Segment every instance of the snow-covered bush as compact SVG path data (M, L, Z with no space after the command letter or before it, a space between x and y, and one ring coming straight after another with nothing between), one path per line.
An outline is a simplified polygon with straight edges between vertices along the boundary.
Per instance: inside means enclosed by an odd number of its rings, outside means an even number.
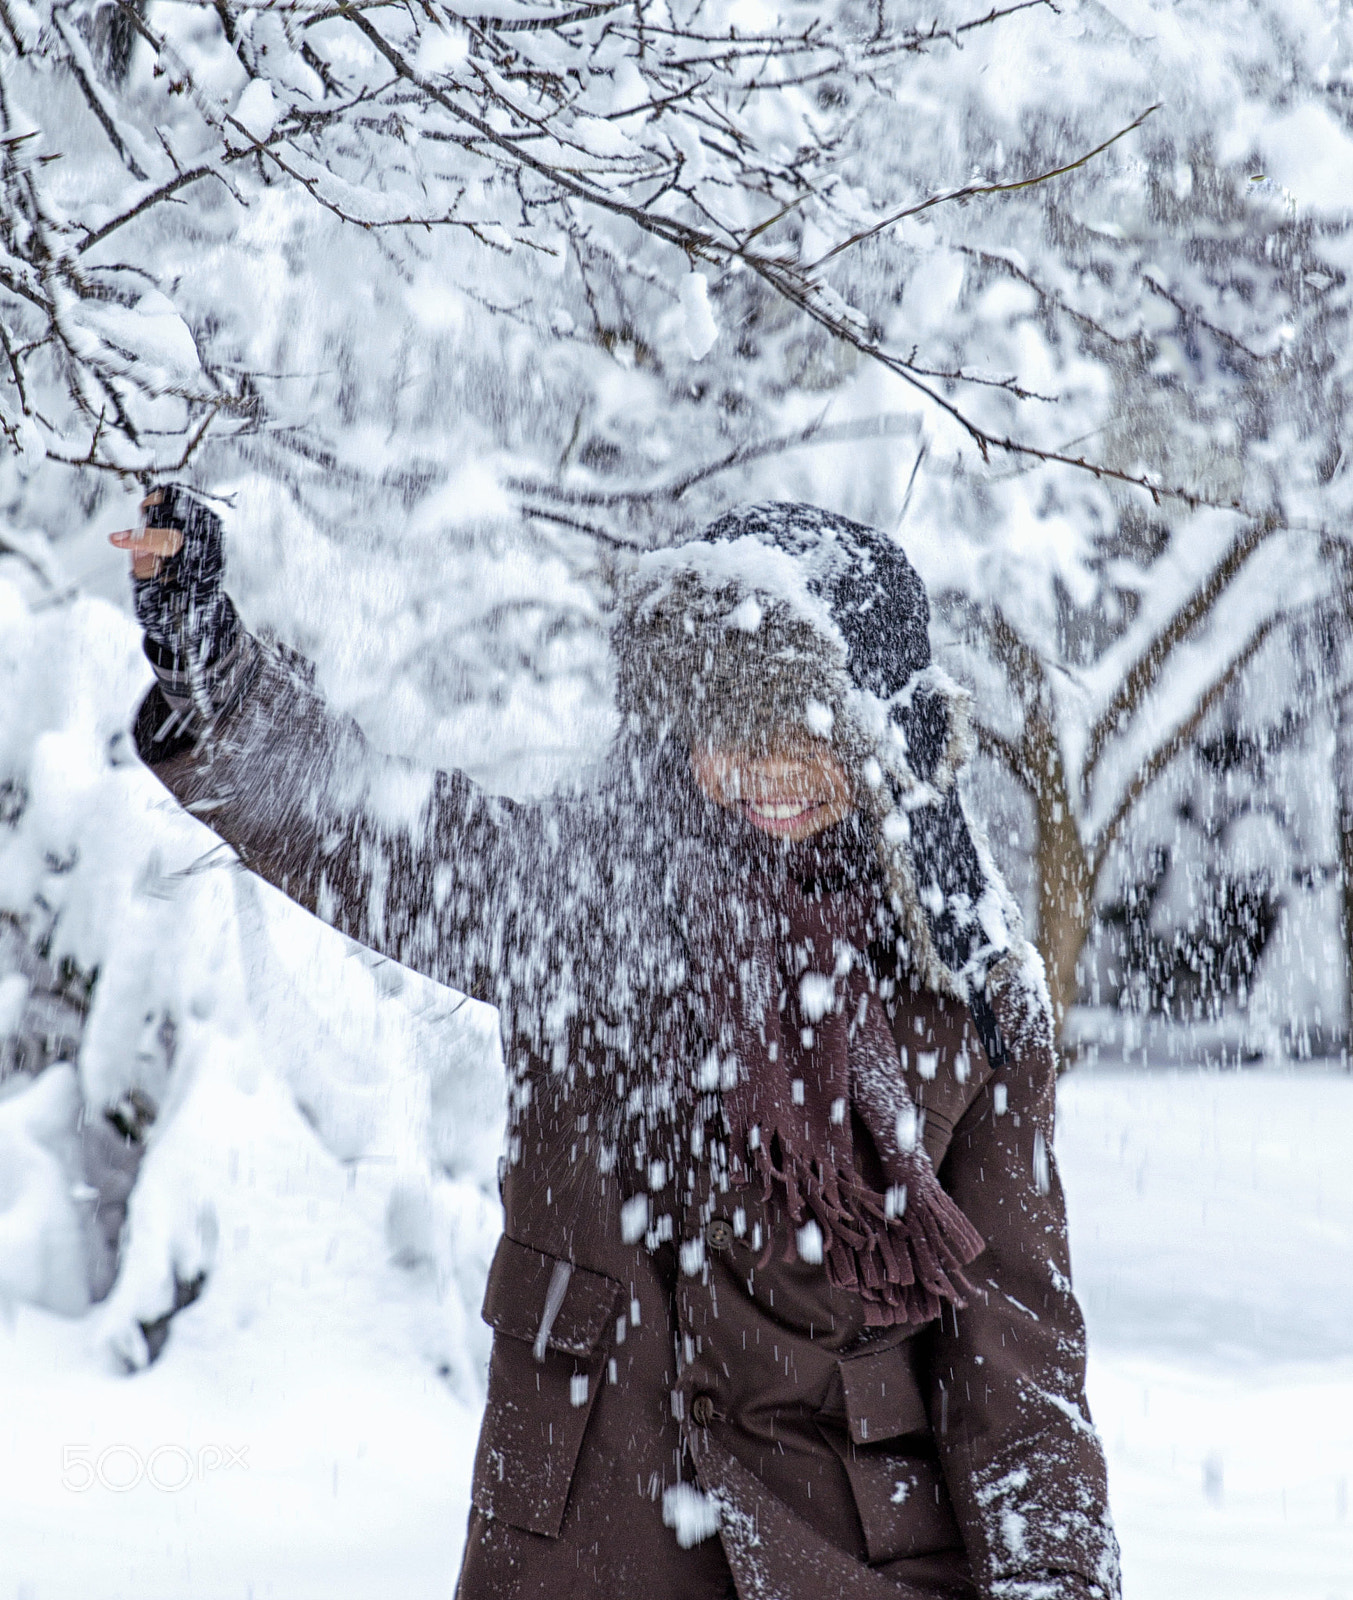
M0 1295L74 1313L101 1299L97 1337L124 1366L140 1367L163 1345L167 1318L215 1276L239 1305L242 1329L254 1300L303 1289L309 1235L278 1223L307 1168L341 1191L345 1167L370 1239L342 1247L384 1253L422 1356L472 1397L486 1340L473 1311L498 1224L494 1187L503 1116L493 1014L353 947L235 868L204 827L173 805L129 751L125 714L148 680L135 628L103 600L34 611L15 585L0 577L0 757L22 791L0 824L0 894L45 954L28 968L93 976L87 1016L62 1021L79 1062L13 1058L0 1082ZM36 1008L29 976L0 979L15 1034L52 1016Z
M0 1298L27 1301L69 1314L82 1313L90 1302L85 1240L77 1202L72 1192L78 1173L73 1151L80 1099L73 1068L67 1062L47 1069L36 1081L23 1080L17 1092L0 1101Z

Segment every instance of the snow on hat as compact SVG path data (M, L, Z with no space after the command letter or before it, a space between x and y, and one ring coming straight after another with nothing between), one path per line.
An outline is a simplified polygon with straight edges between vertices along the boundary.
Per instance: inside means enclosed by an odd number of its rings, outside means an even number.
M972 750L969 695L931 663L927 591L902 549L878 530L808 504L767 502L734 509L691 542L642 555L629 579L613 630L619 708L632 733L688 746L769 749L794 728L829 739L847 767L860 810L874 822L880 859L912 967L931 988L969 1002L982 995L990 967L1025 950L1017 908L964 804L956 781Z

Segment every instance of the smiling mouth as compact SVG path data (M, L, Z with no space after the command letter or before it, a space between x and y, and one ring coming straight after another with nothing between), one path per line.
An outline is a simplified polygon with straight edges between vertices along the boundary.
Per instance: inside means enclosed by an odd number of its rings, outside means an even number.
M811 802L795 801L776 803L744 801L743 808L746 815L754 824L770 831L784 831L792 828L821 809L825 802L815 801Z

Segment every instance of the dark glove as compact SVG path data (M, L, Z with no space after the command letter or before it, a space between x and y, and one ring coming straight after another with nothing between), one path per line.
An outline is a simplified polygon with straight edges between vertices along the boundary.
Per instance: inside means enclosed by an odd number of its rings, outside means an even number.
M163 485L161 505L149 509L149 525L179 529L184 541L177 554L163 559L156 577L133 580L134 609L146 635L146 654L159 672L185 678L206 670L232 650L240 630L237 614L222 587L224 568L222 525L215 513L182 484Z

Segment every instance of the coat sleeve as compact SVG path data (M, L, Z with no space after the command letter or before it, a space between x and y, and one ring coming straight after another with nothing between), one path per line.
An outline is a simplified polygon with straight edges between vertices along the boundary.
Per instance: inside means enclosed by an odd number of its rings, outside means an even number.
M1064 1200L1053 1156L1054 1058L1046 1003L1027 978L1016 975L994 999L1008 1057L979 1090L957 1125L939 1173L943 1185L988 1242L968 1271L975 1292L964 1309L947 1308L930 1341L931 1414L944 1471L982 1595L990 1600L1119 1600L1118 1549L1109 1514L1104 1456L1086 1404L1084 1324L1072 1291Z
M247 686L228 710L204 720L185 712L162 682L152 688L136 716L135 737L139 755L172 793L235 850L243 864L320 918L366 946L490 1004L511 1004L514 992L532 981L531 964L548 958L540 921L550 900L562 842L543 811L488 796L461 773L434 772L373 752L355 723L332 713L314 689L304 662L277 649L248 641L255 656Z

